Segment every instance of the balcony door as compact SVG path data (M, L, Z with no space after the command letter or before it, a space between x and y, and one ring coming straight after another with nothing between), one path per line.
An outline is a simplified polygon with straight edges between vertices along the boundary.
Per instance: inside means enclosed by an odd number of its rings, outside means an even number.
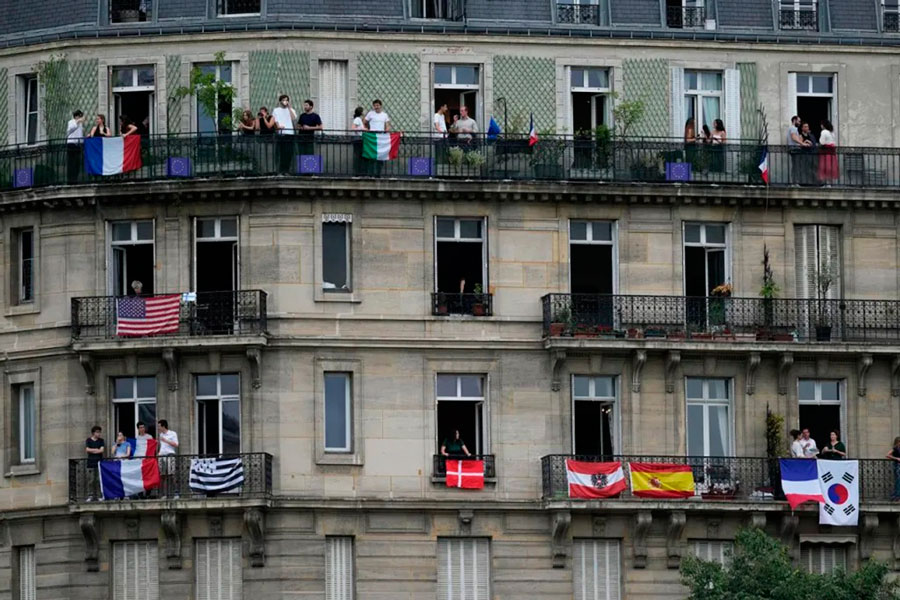
M684 293L687 297L685 308L687 325L694 329L705 329L710 326L724 326L726 319L724 303L707 300L716 288L730 280L730 258L728 225L720 223L695 223L685 222L683 226L684 252Z
M817 448L822 449L830 440L830 431L835 430L842 431L843 416L845 411L844 396L844 382L840 380L825 380L799 379L798 384L799 429L809 429L811 438L815 440ZM843 434L840 439L846 443Z
M615 223L611 221L592 221L572 220L569 225L570 251L570 289L572 296L571 313L577 325L612 327L614 323L614 296L617 285Z
M116 67L112 69L111 78L111 87L113 99L113 112L108 124L116 134L121 134L120 128L119 117L126 116L128 121L138 127L138 133L144 135L156 132L155 68L151 65L139 66Z
M839 226L813 225L796 225L794 231L796 297L807 299L820 300L820 302L809 302L801 305L798 326L800 337L815 339L815 326L831 327L830 336L840 339L846 333L843 328L847 323L843 322L839 303L830 301L842 298L841 231Z
M464 375L438 374L436 384L438 451L446 442L454 440L456 430L471 454L489 454L487 443L485 379L484 375Z
M154 223L151 219L143 221L122 221L109 223L108 269L110 295L125 296L134 294L133 283L137 281L142 283L142 295L152 295L154 291L155 257L154 244Z
M211 333L230 333L234 327L236 298L234 292L239 289L239 234L237 217L223 217L199 218L195 218L194 268L194 288L197 293L196 313L196 324Z
M607 459L622 452L619 439L616 381L614 377L597 377L574 375L572 379L572 435L573 453L580 456L601 457Z
M238 373L224 374L197 375L195 379L196 389L196 402L198 453L205 455L226 455L239 454L241 450L240 380Z

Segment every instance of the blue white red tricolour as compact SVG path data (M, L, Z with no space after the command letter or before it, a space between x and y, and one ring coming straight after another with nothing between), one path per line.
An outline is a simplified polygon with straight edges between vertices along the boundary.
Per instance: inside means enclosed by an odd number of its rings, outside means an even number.
M808 501L826 503L819 482L819 475L816 460L802 459L780 459L782 488L788 502L792 509Z
M769 160L767 148L763 148L762 153L761 159L758 167L761 173L761 177L763 181L767 184L769 183Z
M529 146L534 146L538 141L538 135L534 123L533 117L533 113L531 113L529 132L529 136L528 140Z
M92 175L114 175L138 169L142 167L141 150L141 140L138 135L123 137L100 137L88 138L84 140L84 159L85 171Z
M145 456L149 458L139 458L115 460L104 460L99 463L101 491L104 499L118 499L129 497L155 489L160 486L160 475L156 456L157 442L152 440L129 441L136 450L135 455ZM138 446L143 454L138 455Z

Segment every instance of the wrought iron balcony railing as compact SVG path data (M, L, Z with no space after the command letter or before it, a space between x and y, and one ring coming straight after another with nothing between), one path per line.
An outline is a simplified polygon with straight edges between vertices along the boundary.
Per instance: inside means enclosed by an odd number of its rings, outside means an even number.
M779 12L779 28L782 30L791 30L818 31L818 14L816 8L786 8L782 7Z
M492 316L492 294L486 293L475 294L473 293L452 293L436 292L432 294L432 315L463 314L477 316Z
M648 463L653 462L690 465L693 473L696 496L701 499L743 502L772 502L785 499L781 488L781 475L779 459L773 458L656 456L614 456L604 457L555 454L541 457L543 496L545 501L569 500L566 458L589 462L612 461L621 461L627 482L631 479L628 462ZM860 499L864 502L888 502L892 500L895 487L895 463L886 459L861 459L859 463L860 485ZM627 488L618 498L633 499L630 483Z
M601 21L601 7L596 4L569 4L557 3L557 23L564 24L581 24L600 25Z
M676 7L671 6L666 8L667 26L670 28L703 28L705 24L706 9L702 6L686 6Z
M895 9L891 9L883 8L883 14L882 28L884 32L892 33L896 33L900 32L900 13Z
M257 14L261 12L261 0L217 0L217 15L222 16Z
M73 154L63 141L36 145L13 145L0 148L0 191L70 184L120 184L135 181L185 181L191 179L265 177L297 177L429 179L499 181L571 181L702 184L763 185L759 163L767 149L769 185L773 187L793 185L856 188L900 188L900 148L837 147L807 152L736 139L720 146L666 138L636 138L612 139L587 136L543 135L532 148L524 136L491 136L477 133L469 139L452 138L436 139L429 134L404 133L396 159L381 161L364 158L360 136L351 132L327 132L323 135L271 136L248 136L181 134L149 136L142 140L142 167L120 175L100 176L86 174L77 152ZM69 171L68 160L78 161Z
M157 457L161 486L146 493L123 499L128 500L171 499L194 500L212 498L269 498L272 493L272 455L267 453L244 453L214 457L201 455L184 455ZM91 467L87 458L69 460L69 503L100 501L102 497L98 469ZM220 478L206 476L201 484L197 475L202 474L202 466L197 459L215 459L227 461L227 468L220 468L219 472L228 475ZM142 459L104 459L104 461L137 460ZM192 465L195 476L192 483Z
M580 294L548 294L543 297L543 334L549 337L661 338L702 341L743 341L896 343L900 338L900 300L832 300L776 298L702 297Z
M432 476L435 478L446 478L446 460L465 459L480 460L484 461L485 478L496 478L495 457L493 454L473 454L469 456L445 456L438 454L433 455L433 469Z
M149 22L152 18L152 0L109 0L109 22L114 24L123 23Z
M195 299L182 299L180 303L177 329L152 336L170 336L252 335L266 333L267 327L266 291L258 290L238 290L240 291L198 292ZM71 303L72 338L79 341L94 340L107 340L119 338L119 306L123 300L132 301L132 297L99 296L72 298ZM146 300L159 296L149 295L140 297Z

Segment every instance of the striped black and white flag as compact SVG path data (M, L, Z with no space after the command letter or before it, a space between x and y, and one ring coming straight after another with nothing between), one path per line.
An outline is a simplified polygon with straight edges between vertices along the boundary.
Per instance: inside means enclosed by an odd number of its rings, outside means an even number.
M244 481L243 467L241 457L234 458L199 458L191 460L190 473L190 486L193 491L200 492L225 492L233 490L241 486Z

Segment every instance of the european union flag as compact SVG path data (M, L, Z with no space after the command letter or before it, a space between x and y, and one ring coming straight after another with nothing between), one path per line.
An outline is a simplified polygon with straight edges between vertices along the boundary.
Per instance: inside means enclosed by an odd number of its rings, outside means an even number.
M410 157L408 160L408 175L413 176L420 176L429 177L433 175L433 167L432 160L427 157Z
M190 158L184 157L168 157L166 165L166 173L168 177L191 177L191 162Z
M487 133L487 138L494 141L497 137L502 131L499 125L496 121L493 116L491 116Z
M14 169L13 182L13 188L19 188L32 187L34 184L34 170L31 168L21 168L19 169Z
M297 158L297 172L300 174L321 174L323 171L323 163L321 155L299 155Z
M667 162L665 165L667 181L682 181L686 182L691 180L692 170L692 164L688 162L679 162L675 163L671 162Z

